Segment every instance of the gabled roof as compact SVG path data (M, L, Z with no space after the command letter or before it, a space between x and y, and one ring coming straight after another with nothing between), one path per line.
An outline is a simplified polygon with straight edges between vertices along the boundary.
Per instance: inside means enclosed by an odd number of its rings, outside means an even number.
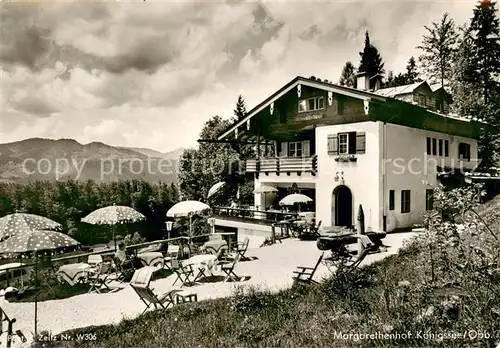
M220 141L236 128L244 125L247 121L274 102L299 85L311 87L333 92L334 93L340 94L363 100L375 99L376 100L385 101L385 97L371 92L359 90L355 88L340 86L332 83L315 80L299 76L298 76L292 80L255 107L249 111L243 119L236 122L226 129L218 138Z
M375 93L380 95L382 96L389 97L393 98L398 95L413 93L415 89L419 88L422 84L426 84L428 85L426 81L423 81L415 83L406 85L381 89L377 90Z
M435 92L443 87L442 86L440 83L436 83L434 84L429 84L429 86L433 92Z

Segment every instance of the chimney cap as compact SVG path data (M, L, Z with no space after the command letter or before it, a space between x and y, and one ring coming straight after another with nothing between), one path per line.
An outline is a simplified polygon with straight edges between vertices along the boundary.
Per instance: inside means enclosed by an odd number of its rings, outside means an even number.
M356 77L362 77L367 75L367 72L362 71L357 73L356 72Z

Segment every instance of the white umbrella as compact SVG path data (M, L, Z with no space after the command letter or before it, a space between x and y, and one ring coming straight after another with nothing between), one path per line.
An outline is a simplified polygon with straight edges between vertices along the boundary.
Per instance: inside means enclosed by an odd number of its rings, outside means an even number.
M202 202L190 200L186 200L188 201L183 201L176 204L170 208L167 212L167 217L171 217L175 218L180 217L189 217L189 237L193 236L192 235L192 216L202 214L206 212L211 209L208 205Z
M80 243L72 238L60 232L45 230L32 230L26 233L13 235L4 241L0 243L0 253L8 253L33 254L35 261L35 274L36 284L38 287L38 253L41 252L61 250L78 247ZM37 310L38 304L37 297L38 299L38 288L35 297L35 338L37 333Z
M291 194L283 198L279 203L280 205L285 206L293 206L294 204L305 203L309 203L313 201L312 199L305 195L301 194Z
M202 202L190 200L186 200L188 201L183 201L176 204L170 208L167 212L167 217L171 217L175 218L180 217L185 217L194 215L201 214L211 209L208 205Z
M207 197L208 198L210 197L220 190L226 183L224 182L218 182L212 186L208 192Z
M62 226L58 223L54 221L44 217L38 215L22 213L13 213L0 218L0 237L5 238L17 234L21 234L28 233L34 230L61 230Z
M114 245L116 250L116 242L114 225L119 224L128 223L132 223L146 219L145 216L132 208L130 207L113 205L102 208L96 210L92 212L85 217L80 220L86 223L97 225L112 225Z
M265 193L269 193L278 192L278 189L274 187L265 185L254 190L255 195L256 194Z

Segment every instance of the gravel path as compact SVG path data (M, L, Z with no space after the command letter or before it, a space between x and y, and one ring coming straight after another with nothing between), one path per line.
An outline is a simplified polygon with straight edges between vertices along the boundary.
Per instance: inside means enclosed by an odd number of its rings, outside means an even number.
M247 255L254 257L253 261L240 262L236 267L235 272L239 275L245 275L251 277L247 281L236 283L225 283L221 282L196 285L190 288L198 294L198 300L231 296L236 286L259 286L274 291L291 286L292 282L291 278L297 266L313 266L321 253L316 247L316 242L292 240L287 239L275 245L248 250ZM73 328L119 323L123 318L132 318L137 316L144 310L144 305L131 287L126 284L112 283L110 287L114 287L118 290L112 293L96 294L83 294L66 299L41 302L38 306L38 331L48 330L54 334ZM2 299L0 305L9 316L18 319L13 328L22 330L29 341L34 330L34 303L10 303ZM395 254L405 241L414 236L413 232L388 234L383 243L388 246L387 252L368 255L363 264L375 262L391 254ZM151 286L158 294L167 291L172 285L175 275L170 277L151 282ZM315 276L319 280L323 276L331 273L326 266L320 265ZM5 343L5 334L2 334L2 347ZM15 346L19 346L19 340L15 340Z

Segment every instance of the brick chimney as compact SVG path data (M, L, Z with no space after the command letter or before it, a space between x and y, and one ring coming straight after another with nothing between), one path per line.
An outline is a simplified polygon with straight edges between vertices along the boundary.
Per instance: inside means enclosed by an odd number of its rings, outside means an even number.
M357 80L357 89L367 91L370 89L370 80L365 72L360 72L356 74Z

